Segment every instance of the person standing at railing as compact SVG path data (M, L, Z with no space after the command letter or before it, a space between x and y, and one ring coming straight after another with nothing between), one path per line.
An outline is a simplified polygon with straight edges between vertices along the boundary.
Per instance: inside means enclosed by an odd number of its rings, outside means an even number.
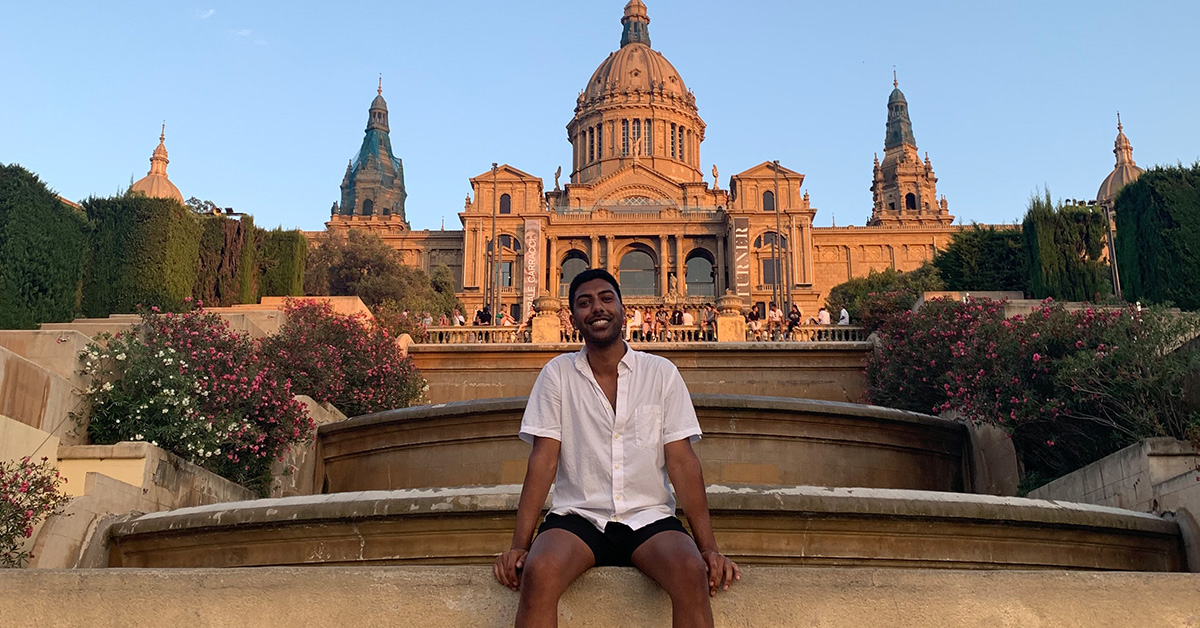
M839 325L846 326L850 325L850 316L846 308L842 307L840 311L839 319L837 324Z
M558 316L560 323L560 330L561 340L564 342L571 342L573 334L573 326L569 308L563 308L559 310Z
M648 306L644 308L642 315L642 341L653 341L656 330L655 320L653 312L651 308Z
M829 312L823 305L818 311L817 320L817 324L822 325L831 325L831 316Z
M452 313L451 322L452 326L465 326L465 319L462 314L458 308L454 308Z
M704 310L702 316L702 330L705 340L711 341L715 339L716 327L716 311L712 303L705 303Z
M658 340L663 341L667 339L670 321L670 316L664 307L660 306L655 316L656 324L656 335Z
M442 312L439 317L438 326L448 326L450 323L449 317L446 313Z
M631 313L628 325L629 331L626 337L633 338L635 334L639 340L644 340L645 336L643 329L643 317L642 312L639 308L631 307L629 309Z

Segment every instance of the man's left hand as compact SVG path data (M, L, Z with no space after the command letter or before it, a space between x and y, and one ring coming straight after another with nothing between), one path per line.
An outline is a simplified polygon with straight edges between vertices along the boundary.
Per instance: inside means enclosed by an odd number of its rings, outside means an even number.
M709 550L700 552L706 563L709 577L710 596L715 596L719 589L728 590L733 581L740 580L740 569L735 562L714 550Z

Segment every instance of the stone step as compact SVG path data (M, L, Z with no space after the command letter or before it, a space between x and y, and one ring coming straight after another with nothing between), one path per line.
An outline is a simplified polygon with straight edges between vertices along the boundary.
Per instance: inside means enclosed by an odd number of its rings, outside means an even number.
M242 569L0 570L0 617L18 619L14 624L54 628L244 627L268 628L412 625L433 628L495 628L512 625L519 595L494 582L490 567L306 567ZM1200 619L1200 574L1052 572L747 567L741 581L712 600L716 626L858 628L865 626L939 628L1056 627L1120 628L1194 626ZM568 590L559 604L560 627L646 627L670 625L670 598L652 582L631 568L598 568L587 573Z

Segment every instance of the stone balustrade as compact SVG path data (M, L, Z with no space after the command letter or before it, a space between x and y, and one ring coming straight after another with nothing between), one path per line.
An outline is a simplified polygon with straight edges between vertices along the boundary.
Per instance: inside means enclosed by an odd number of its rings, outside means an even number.
M429 326L427 338L419 344L445 345L490 343L499 344L531 343L533 336L528 326ZM784 330L773 334L765 327L757 334L747 331L746 341L808 342L865 342L869 334L865 328L858 326L820 325L798 325L790 332ZM671 325L653 335L644 334L640 329L627 330L626 338L631 342L663 342L688 343L717 342L715 334L698 324L690 325ZM560 327L558 341L568 343L582 343L583 339L576 328L565 332Z

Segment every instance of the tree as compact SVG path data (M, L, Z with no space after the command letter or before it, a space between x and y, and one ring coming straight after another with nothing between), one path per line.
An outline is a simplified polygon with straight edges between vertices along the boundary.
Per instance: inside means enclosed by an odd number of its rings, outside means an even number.
M387 301L401 310L407 309L415 313L429 312L435 316L460 306L454 294L452 276L448 268L441 266L434 269L434 280L421 269L402 264L395 250L388 246L378 235L359 230L351 230L346 237L331 235L318 236L310 255L304 281L306 295L357 296L372 309Z
M1126 299L1157 303L1170 303L1187 310L1200 310L1200 161L1190 167L1157 167L1147 171L1136 181L1122 189L1115 200L1114 207L1118 233L1116 245L1122 288Z
M880 271L873 270L865 277L853 278L832 288L826 303L828 308L836 313L844 306L853 320L873 329L883 316L910 309L924 291L943 290L943 284L936 268L929 264L923 265L907 273L890 268Z
M1105 243L1105 218L1097 209L1084 205L1054 204L1047 188L1042 196L1032 195L1022 227L1023 238L1030 279L1029 284L1030 293L1037 299L1052 298L1071 301L1089 301L1111 292L1107 265L1100 259Z
M1025 291L1028 278L1027 264L1023 247L1021 231L1015 228L1003 229L975 224L971 228L962 230L952 235L951 242L946 249L935 254L933 262L945 284L945 289L956 291Z
M67 206L34 174L15 164L0 167L0 261L0 328L35 328L39 323L71 320L78 309L78 294L86 251L87 225L83 213Z
M196 197L189 197L185 202L185 206L194 213L200 215L217 215L222 213L222 209L210 200L201 200Z

